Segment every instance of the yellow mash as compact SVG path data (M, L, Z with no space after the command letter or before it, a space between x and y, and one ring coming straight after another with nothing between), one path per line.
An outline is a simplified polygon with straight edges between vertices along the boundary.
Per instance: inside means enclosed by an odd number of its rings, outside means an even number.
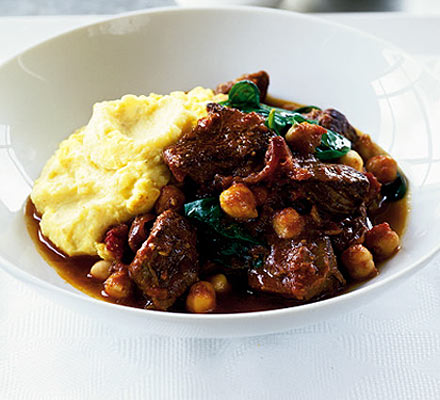
M206 103L221 99L212 90L198 87L188 92L174 92L165 96L154 94L143 96L126 95L119 100L101 102L94 105L92 117L87 125L75 132L60 144L59 148L49 160L34 185L31 198L42 217L40 225L42 231L57 247L70 256L88 254L105 256L104 246L100 243L106 230L111 226L128 220L138 214L147 212L153 207L162 187L168 183L170 174L162 159L162 151L195 125L198 119L206 115Z

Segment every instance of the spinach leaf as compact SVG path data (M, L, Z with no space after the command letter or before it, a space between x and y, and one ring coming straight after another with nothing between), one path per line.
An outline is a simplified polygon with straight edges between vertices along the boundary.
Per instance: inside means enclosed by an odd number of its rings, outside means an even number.
M251 253L251 248L249 244L226 241L221 238L215 238L208 242L209 235L204 238L204 240L203 247L210 256L209 259L214 262L229 268L238 269L244 269L259 268L264 266L265 256L261 255L254 257Z
M392 201L390 202L401 200L405 195L407 191L408 187L407 180L403 175L398 172L397 177L392 183L382 185L381 192L384 197L386 201Z
M322 160L330 160L342 157L351 149L351 142L346 138L328 129L326 133L322 135L321 143L316 149L315 155Z
M252 246L248 243L239 241L233 241L212 233L208 231L209 232L204 232L204 236L202 242L203 247L210 256L211 261L230 267L237 264L231 262L233 258L237 258L241 261L239 265L243 268L248 268L253 267L252 258L249 252Z
M184 205L184 210L186 216L199 222L199 236L201 248L210 256L210 260L227 266L231 266L231 259L236 258L240 259L242 268L250 268L262 265L263 261L259 258L255 259L251 256L250 251L252 247L261 243L252 237L238 224L227 220L224 215L221 209L217 198L212 197L194 201Z
M265 124L271 129L278 135L283 135L287 130L288 125L286 118L279 113L276 108L272 108L264 104L261 104L259 110L251 110L258 113L266 118Z
M319 108L315 106L309 106L301 107L293 111L269 106L260 102L260 93L258 87L252 82L248 80L244 80L236 83L230 90L228 99L220 104L235 108L246 113L255 112L266 118L265 124L277 134L281 135L287 131L290 126L306 122L317 125L317 121L311 120L304 117L301 113L305 113ZM351 148L351 143L348 139L336 132L326 128L326 133L322 136L321 143L317 148L315 154L320 160L331 160L339 158L346 154Z
M211 229L221 236L225 237L225 238L238 240L253 244L260 244L260 242L256 240L251 236L237 223L227 221L224 215L217 198L211 197L184 204L184 211L186 216L197 220L207 225Z
M272 108L269 113L268 115L265 123L268 128L273 130L276 134L280 136L286 128L286 124L284 120L280 118L277 114L275 109L273 108Z
M269 113L266 123L269 128L275 130L276 130L275 120L275 109L272 109Z
M341 135L327 128L326 131L322 136L320 145L315 149L315 155L321 160L330 160L339 158L346 154L351 148L351 143L348 139ZM300 114L294 113L288 117L292 125L301 123L306 122L313 124L318 124L317 121L311 120L306 118Z
M311 105L307 105L309 106L305 106L297 108L293 110L294 112L303 114L304 113L308 113L315 109L317 110L321 110L321 108Z
M292 113L286 117L292 125L299 124L305 122L307 122L313 124L317 124L317 122L315 121L306 119L305 117L300 114L296 113Z
M229 92L227 101L230 106L235 108L248 107L252 108L253 107L258 108L260 103L260 92L257 86L252 81L248 80L244 80L238 82L233 86Z

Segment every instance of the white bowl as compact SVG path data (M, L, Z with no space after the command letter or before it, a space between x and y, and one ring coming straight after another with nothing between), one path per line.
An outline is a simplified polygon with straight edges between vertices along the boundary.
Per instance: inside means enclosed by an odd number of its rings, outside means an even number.
M183 6L226 6L224 5L231 6L244 6L242 5L249 6L257 6L272 7L276 7L280 4L281 0L176 0L176 4Z
M440 85L414 61L393 46L357 31L307 16L274 10L252 8L210 9L161 9L126 15L71 31L33 47L2 65L0 71L0 263L11 275L36 287L55 300L88 315L144 332L183 336L214 337L253 335L285 330L322 320L350 310L373 299L427 264L440 246L440 124L437 110L440 105ZM355 126L369 133L398 160L411 182L411 212L407 231L403 238L402 250L384 266L380 275L350 293L312 304L279 310L229 315L194 315L140 310L102 302L86 296L66 283L41 258L27 232L23 217L23 207L35 178L60 141L88 121L93 104L100 100L117 98L126 93L143 94L153 91L163 93L178 89L189 89L197 85L213 87L219 82L260 69L266 69L271 75L270 94L280 97L342 110Z

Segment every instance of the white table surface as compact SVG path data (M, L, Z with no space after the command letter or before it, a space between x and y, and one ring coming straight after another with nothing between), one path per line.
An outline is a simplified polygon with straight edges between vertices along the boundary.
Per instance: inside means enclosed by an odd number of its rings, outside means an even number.
M440 263L439 258L407 282L371 303L346 315L308 327L274 335L237 339L186 339L144 336L106 325L59 306L0 270L0 400L54 399L119 399L339 399L430 400L440 398ZM440 16L410 16L402 14L344 14L324 17L368 31L391 41L412 54L440 77ZM28 46L67 29L103 18L94 16L71 16L67 17L16 17L0 18L0 60L10 56Z

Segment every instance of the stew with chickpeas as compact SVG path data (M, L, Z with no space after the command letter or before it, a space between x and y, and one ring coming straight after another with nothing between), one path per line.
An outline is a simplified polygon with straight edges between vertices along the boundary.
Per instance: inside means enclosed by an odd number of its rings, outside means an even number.
M172 182L163 188L153 210L117 226L109 227L104 239L107 249L114 257L113 261L99 260L93 257L65 257L39 231L39 218L31 201L27 205L28 229L48 260L65 279L90 295L120 304L149 309L199 313L244 312L288 307L316 301L337 295L379 274L380 264L398 252L408 210L406 179L394 159L373 142L369 136L353 128L344 115L333 109L322 109L270 98L267 94L269 75L261 71L220 85L215 90L229 95L225 102L208 104L208 115L200 120L192 131L164 150L163 158L173 177Z

